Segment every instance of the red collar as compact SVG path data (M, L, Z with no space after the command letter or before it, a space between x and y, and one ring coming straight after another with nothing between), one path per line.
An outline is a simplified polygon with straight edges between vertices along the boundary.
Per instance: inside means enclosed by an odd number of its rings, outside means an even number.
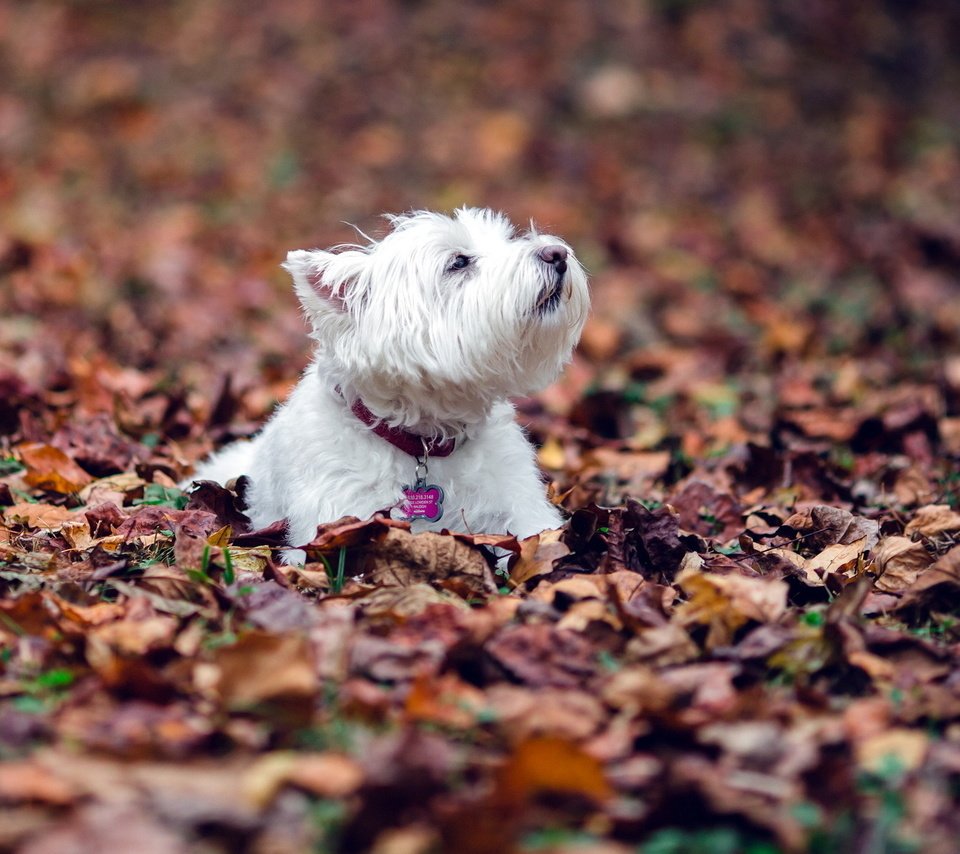
M426 440L420 435L399 427L392 427L376 417L364 404L358 397L351 406L351 413L366 425L371 428L373 433L384 439L395 447L411 456L419 458L423 456L436 457L447 457L454 451L456 444L455 439L437 440Z

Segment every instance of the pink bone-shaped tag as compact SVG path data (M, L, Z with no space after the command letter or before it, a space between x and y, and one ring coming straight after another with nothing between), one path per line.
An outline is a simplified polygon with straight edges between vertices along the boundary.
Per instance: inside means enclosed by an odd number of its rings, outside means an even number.
M426 485L417 487L403 486L404 501L401 506L401 510L408 521L419 518L432 522L439 520L442 516L443 491L438 485Z

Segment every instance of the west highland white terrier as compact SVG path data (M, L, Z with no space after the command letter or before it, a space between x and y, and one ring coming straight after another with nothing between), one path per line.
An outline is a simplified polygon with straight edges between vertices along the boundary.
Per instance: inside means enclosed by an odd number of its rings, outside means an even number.
M521 538L561 524L561 514L547 499L532 447L515 421L509 398L538 391L557 377L580 336L589 306L586 277L571 248L557 237L531 231L519 234L504 216L489 210L462 208L451 217L427 211L388 217L393 229L381 241L310 251L290 251L283 266L290 273L316 342L315 358L288 399L253 440L233 443L203 462L193 477L225 483L243 474L249 477L248 514L257 528L284 518L290 547L302 546L315 536L318 525L348 515L364 518L389 507L394 517L410 520L413 531L446 529L477 533L511 533ZM302 560L303 552L290 551L287 560Z

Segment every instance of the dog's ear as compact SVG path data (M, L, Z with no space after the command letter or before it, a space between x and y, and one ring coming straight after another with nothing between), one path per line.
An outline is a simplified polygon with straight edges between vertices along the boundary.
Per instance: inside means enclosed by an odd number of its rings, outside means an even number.
M312 317L333 310L341 313L346 311L350 303L362 286L358 283L366 267L369 256L364 251L357 249L348 249L338 252L299 250L290 251L283 266L292 276L295 290L305 311Z

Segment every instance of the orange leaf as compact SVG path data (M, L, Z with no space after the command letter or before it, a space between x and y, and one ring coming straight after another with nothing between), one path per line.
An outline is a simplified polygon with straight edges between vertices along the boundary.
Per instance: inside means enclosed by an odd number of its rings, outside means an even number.
M581 795L593 800L604 800L612 794L611 788L604 776L600 762L569 741L555 737L545 736L530 739L519 744L512 755L500 769L498 777L498 793L510 802L544 792L552 792Z
M17 448L21 461L27 470L23 480L31 487L66 494L77 492L94 479L61 450L50 445L36 443L22 445Z

